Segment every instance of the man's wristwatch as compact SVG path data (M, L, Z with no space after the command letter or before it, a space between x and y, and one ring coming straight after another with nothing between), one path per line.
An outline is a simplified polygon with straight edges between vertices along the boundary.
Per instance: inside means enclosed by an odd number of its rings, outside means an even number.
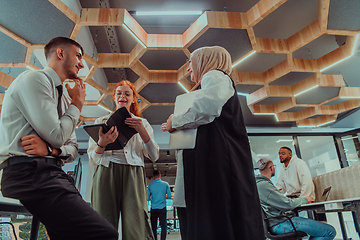
M46 143L46 146L48 151L48 155L46 156L50 156L52 154L53 150L53 149L50 144Z

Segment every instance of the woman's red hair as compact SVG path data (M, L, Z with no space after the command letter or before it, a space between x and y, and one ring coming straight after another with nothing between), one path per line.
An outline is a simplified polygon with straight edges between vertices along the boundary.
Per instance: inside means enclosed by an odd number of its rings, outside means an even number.
M134 114L135 116L142 117L141 113L140 113L138 104L137 99L137 92L135 86L130 81L126 80L123 80L119 82L114 89L113 93L112 98L115 99L116 89L120 86L125 86L125 85L129 86L133 93L134 102L131 104L130 108L130 112Z

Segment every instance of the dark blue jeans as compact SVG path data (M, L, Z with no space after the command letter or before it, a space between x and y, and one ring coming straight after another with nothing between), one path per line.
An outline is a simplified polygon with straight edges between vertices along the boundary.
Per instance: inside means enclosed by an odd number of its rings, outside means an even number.
M334 239L336 235L336 231L334 227L328 224L318 221L310 219L299 217L292 217L291 219L295 226L296 230L302 231L306 233L310 236L309 240L330 240ZM272 232L276 234L282 234L292 232L294 231L292 226L289 220L286 221L272 227Z
M157 219L159 218L161 229L161 240L166 240L167 226L166 220L167 222L166 215L166 207L162 209L151 209L150 214L151 225L154 236L154 239L157 240Z

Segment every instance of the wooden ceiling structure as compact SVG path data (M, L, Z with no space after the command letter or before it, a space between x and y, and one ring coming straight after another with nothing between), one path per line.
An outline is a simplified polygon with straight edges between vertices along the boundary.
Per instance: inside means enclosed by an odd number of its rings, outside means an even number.
M125 26L139 42L130 53L98 53L97 60L85 53L84 60L91 65L90 70L84 78L85 82L101 92L101 97L95 101L86 101L84 105L91 106L100 105L112 111L103 101L106 97L111 95L115 84L109 82L106 89L91 78L98 68L129 68L136 73L139 77L134 84L139 92L150 83L179 83L189 91L193 85L187 79L188 75L186 63L176 70L150 70L139 60L147 50L182 50L186 56L190 56L189 46L209 29L241 29L246 30L251 44L252 50L234 61L234 65L240 64L255 53L287 54L285 60L263 72L240 72L233 68L232 76L236 85L258 85L262 87L246 96L247 106L254 115L274 115L279 122L286 121L295 121L297 126L321 126L336 121L338 114L360 107L360 87L347 87L342 75L329 75L321 73L327 68L354 55L354 50L357 45L360 31L327 29L330 0L318 0L318 12L316 21L286 39L262 38L255 36L254 27L261 21L287 1L283 0L261 0L246 12L228 12L206 11L182 34L148 34L126 9L116 8L82 8L80 17L60 0L49 0L53 5L75 23L73 30L70 37L75 40L82 26ZM294 58L292 53L324 35L336 35L347 36L346 43L338 48L316 59L304 59ZM0 67L29 67L33 69L41 69L30 62L34 49L42 49L45 44L34 44L27 41L0 25L0 31L26 47L27 51L25 61L21 63L0 63ZM318 87L333 88L339 88L338 95L316 104L305 104L297 103L297 96L310 91ZM308 72L315 74L293 85L274 85L272 82L292 72ZM141 112L151 106L164 105L173 106L175 103L153 103L141 96L140 108ZM0 85L7 88L14 78L0 71ZM273 97L282 97L286 99L274 104L261 104L262 101ZM99 116L89 117L81 116L79 126L84 122L95 120ZM332 105L326 104L340 98L348 100ZM301 108L302 110L295 112L286 111L292 108ZM4 94L0 94L0 101L1 105Z

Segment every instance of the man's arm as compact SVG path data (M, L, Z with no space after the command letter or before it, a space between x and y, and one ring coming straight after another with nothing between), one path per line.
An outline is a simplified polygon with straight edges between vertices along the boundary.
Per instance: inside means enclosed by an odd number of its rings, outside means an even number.
M151 199L150 187L148 185L147 192L147 201L150 201Z
M49 143L52 147L59 148L69 139L75 129L80 113L79 107L71 104L62 117L59 120L57 110L57 101L54 97L54 87L46 76L46 75L40 72L31 71L25 75L17 83L18 85L15 90L11 93L11 97L14 103L21 112L24 117L38 135L45 141ZM74 88L79 88L79 86L75 84Z
M281 168L280 173L276 184L276 188L283 194L286 193L286 187L284 183L282 170Z
M275 186L270 183L266 182L265 182L258 184L259 194L259 198L267 204L283 212L289 211L301 205L302 204L308 203L308 199L304 197L294 198L289 198L283 195ZM262 184L268 184L272 186L262 187Z
M21 144L23 148L27 155L33 155L42 157L47 156L48 156L48 151L47 147L46 142L42 140L39 136L35 135L29 135L19 139L21 140ZM78 152L78 146L76 142L76 137L74 132L72 135L65 143L60 149L53 148L53 150L51 156L67 156L68 158L63 161L67 163L73 161L76 159Z
M315 196L314 190L314 186L311 175L310 171L306 164L303 160L299 161L298 160L297 168L297 172L301 186L301 193L300 195L301 197L310 196L314 198Z
M78 146L75 133L74 131L70 138L66 141L62 147L60 147L61 153L59 156L63 156L64 157L66 156L69 157L63 160L66 164L67 163L73 162L76 158L78 154Z

